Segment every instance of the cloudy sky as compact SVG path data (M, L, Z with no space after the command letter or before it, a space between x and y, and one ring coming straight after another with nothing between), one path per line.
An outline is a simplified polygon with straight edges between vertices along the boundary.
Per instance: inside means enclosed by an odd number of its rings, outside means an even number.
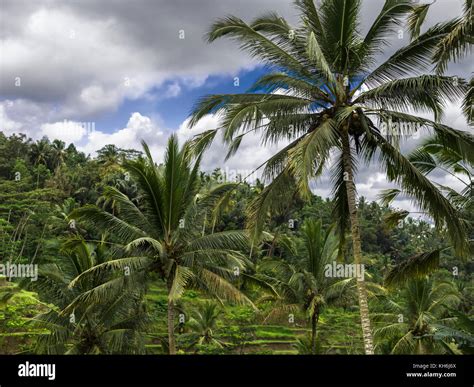
M111 143L124 148L140 148L141 138L149 143L158 160L162 158L164 145L169 134L177 131L182 141L203 130L216 128L218 117L207 116L191 131L188 127L188 115L197 98L205 94L244 92L264 71L259 63L240 51L231 41L223 40L207 45L202 37L215 18L233 14L247 21L268 10L276 11L292 23L298 22L297 13L290 0L67 0L0 0L0 129L7 134L24 133L35 140L45 136L74 143L80 150L92 155L103 146ZM245 172L251 170L268 158L276 148L262 148L257 138L249 138L244 141L238 154L224 165L222 144L215 143L204 159L203 167L209 170L218 167ZM372 200L381 189L390 187L375 164L361 170L357 181L359 193ZM436 0L427 18L427 26L460 15L462 7L462 0ZM366 30L384 3L378 0L364 0L361 30ZM459 105L447 106L446 120L452 126L468 131L467 124L460 114ZM471 57L460 63L451 65L447 71L466 78L473 70ZM438 182L456 187L460 184L455 178L437 172L434 176ZM327 176L315 185L315 192L323 196L330 194ZM410 39L406 32L401 40L396 35L385 57ZM397 204L401 207L412 209L410 202L401 200ZM412 138L405 147L410 150L417 142ZM239 86L234 85L235 77L239 77Z

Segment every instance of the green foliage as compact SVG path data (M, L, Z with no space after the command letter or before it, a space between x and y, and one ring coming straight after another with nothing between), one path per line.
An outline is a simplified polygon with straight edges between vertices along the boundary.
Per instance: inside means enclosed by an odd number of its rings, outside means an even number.
M37 294L20 289L15 283L7 282L0 276L0 354L32 353L34 348L34 342L39 334L44 334L44 330L39 329L32 324L32 320L35 315L45 310L45 306L38 301Z
M198 100L190 120L192 126L207 114L221 114L221 124L179 146L175 135L169 139L163 164L157 166L146 143L142 152L107 144L92 158L57 139L32 140L23 135L0 136L0 263L37 263L40 268L38 282L0 278L0 348L8 353L107 354L125 353L276 354L359 354L364 352L354 279L327 278L325 264L351 262L360 242L367 277L366 286L373 321L379 353L472 353L473 333L472 259L473 222L472 175L474 141L472 135L440 123L446 103L464 97L463 110L471 123L473 82L443 75L449 61L463 58L472 45L472 0L466 0L462 17L424 29L429 7L406 0L387 0L364 36L358 27L361 17L361 1L329 0L298 0L294 3L301 17L295 27L271 11L247 23L234 15L215 21L207 35L209 42L228 37L270 69L244 94L210 95ZM231 182L222 170L200 171L200 159L220 131L229 148L226 159L237 154L247 133L260 133L263 145L284 141L286 145L261 165L262 177L251 185L240 175ZM382 205L356 197L354 177L363 166L376 160L389 181L398 186L381 193ZM382 63L377 63L390 39L406 21L413 39L405 46L397 49ZM322 199L312 193L313 184L326 168L331 170L332 199ZM432 135L408 155L401 153L400 140L415 133L414 127ZM460 191L437 183L434 172L437 168L464 183ZM411 199L421 212L402 211L389 205L397 198ZM346 241L349 230L354 243ZM435 65L435 73L426 73Z
M440 331L448 330L452 319L445 316L446 308L453 308L460 303L459 294L452 283L424 278L424 279L411 279L402 290L404 297L400 303L387 299L382 306L382 311L379 316L385 324L376 330L376 338L382 341L381 350L393 353L412 353L416 354L439 353L447 353L446 340L449 336L454 339L455 335L441 335L437 323L447 327Z
M82 159L78 153L79 165L72 170L65 164L50 173L54 177L37 190L34 169L27 158L18 158L13 166L23 175L21 181L3 178L0 207L4 209L0 218L2 256L27 261L32 258L41 265L38 283L21 284L36 291L39 296L18 297L15 292L6 291L2 312L8 324L1 327L3 344L9 353L30 352L71 353L168 353L166 317L168 306L168 289L160 274L138 269L145 260L126 260L135 249L137 258L154 246L150 239L127 250L124 245L125 240L111 228L101 228L99 223L74 221L74 211L97 203L98 210L121 218L136 206L144 208L136 178L125 179L126 157L120 160L120 168L99 176L96 160ZM324 260L342 259L327 253L337 245L333 232L323 233L331 228L334 203L313 195L307 202L290 201L281 212L275 211L268 219L269 235L253 245L251 255L248 244L240 245L246 268L236 282L231 265L228 277L235 289L243 293L259 307L230 304L221 299L207 310L218 309L222 312L205 318L205 307L215 294L196 289L191 281L176 303L175 329L179 353L211 354L250 353L292 354L309 350L303 348L306 337L311 337L311 308L319 306L320 317L317 326L316 353L361 353L359 323L350 281L344 286L324 289L325 279L320 277L316 268L323 267ZM471 271L468 264L459 264L443 232L436 231L426 222L407 217L400 226L388 227L385 218L395 210L360 198L358 204L363 249L366 254L365 261L374 282L380 284L398 265L411 260L413 268L426 274L434 269L425 270L410 258L428 251L444 248L439 258L439 267L451 269L454 264L459 265L460 274L454 279L460 296L459 307L467 317L472 311L472 299L468 284ZM259 181L254 186L246 183L222 185L224 177L220 170L210 173L197 173L198 194L207 214L194 223L200 247L203 236L213 246L220 243L214 235L223 234L226 244L238 242L229 231L242 229L246 224L245 212L264 187ZM471 333L452 309L447 308L443 312L451 323L433 322L433 340L440 344L433 350L468 352ZM94 301L94 294L109 281L117 281L117 288L104 288L100 304ZM293 268L293 281L283 271L270 269L271 260L277 266ZM394 339L386 338L378 350L390 352ZM76 326L69 323L68 307L75 304ZM302 296L293 300L302 305L292 308L290 288ZM387 292L403 302L405 295L397 293L396 288ZM178 313L184 313L186 320L182 332L178 319ZM109 315L104 315L103 304L114 305ZM68 184L59 185L61 176L71 176ZM131 267L132 277L122 276L126 266ZM73 193L75 184L84 184L83 190ZM212 211L212 203L222 203L217 212ZM313 289L314 298L309 298L305 289ZM228 195L225 203L219 201L221 193ZM294 228L289 228L288 219L295 219ZM287 322L290 311L294 316L294 323ZM140 163L140 159L131 156L130 162ZM350 252L347 248L342 260L346 261ZM404 270L398 275L402 278L409 272ZM125 288L129 297L120 297ZM135 316L128 323L125 316ZM281 318L274 315L280 308ZM85 324L86 314L91 324ZM323 302L312 304L311 299ZM73 174L78 167L81 173Z

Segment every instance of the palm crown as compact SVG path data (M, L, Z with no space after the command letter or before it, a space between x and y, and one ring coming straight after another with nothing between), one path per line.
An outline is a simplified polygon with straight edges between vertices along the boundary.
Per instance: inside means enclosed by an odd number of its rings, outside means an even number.
M400 304L391 300L386 304L387 312L379 314L382 318L391 323L376 330L376 337L392 340L391 353L410 353L421 354L441 352L446 351L447 343L436 339L435 333L437 324L443 322L449 323L452 318L443 318L443 313L447 308L456 306L459 302L459 295L454 286L448 282L436 282L427 278L421 279L411 279L402 290L406 295L407 304Z
M454 21L436 25L396 52L380 65L375 65L375 57L397 32L403 17L413 10L413 1L388 1L364 38L357 30L361 2L347 0L323 1L318 10L311 0L295 2L301 13L301 25L294 29L273 12L260 17L248 24L235 17L228 17L215 23L208 34L209 42L225 36L240 41L242 49L261 59L275 70L260 78L251 90L259 93L212 95L202 98L194 109L191 124L195 123L206 114L218 113L222 115L222 127L204 133L196 139L196 145L206 146L221 129L224 138L230 145L230 154L236 152L244 135L251 132L260 132L264 142L291 141L288 145L266 162L264 176L274 181L274 185L285 183L282 174L291 174L303 192L309 189L308 178L318 176L331 161L334 178L334 192L340 205L338 210L344 213L344 172L341 157L331 158L333 151L343 151L345 131L355 147L350 149L354 162L356 157L371 161L378 152L381 164L387 170L389 179L399 183L407 194L415 198L420 206L432 215L437 224L447 221L451 236L458 246L465 245L464 228L446 199L439 192L398 150L398 141L401 136L413 134L417 127L434 130L445 144L455 143L465 158L474 159L469 152L473 144L472 136L439 123L443 110L444 101L456 100L467 91L467 84L461 79L435 75L422 75L431 65L431 58L441 40L449 33ZM410 114L410 110L434 113L435 121Z

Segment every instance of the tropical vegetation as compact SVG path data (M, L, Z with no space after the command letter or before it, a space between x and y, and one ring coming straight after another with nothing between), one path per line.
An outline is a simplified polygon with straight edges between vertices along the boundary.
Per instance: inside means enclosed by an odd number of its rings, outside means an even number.
M241 49L260 61L267 71L246 93L203 96L196 104L189 119L192 127L208 114L217 115L220 124L180 144L176 135L170 135L163 154L154 154L144 141L140 150L107 145L91 156L57 139L33 140L22 134L0 136L0 353L83 354L469 354L474 346L472 274L474 204L472 200L474 139L471 133L442 123L447 102L462 104L468 125L472 125L472 82L446 74L450 62L466 59L472 46L472 0L466 0L462 17L425 28L424 21L430 7L410 0L388 0L365 33L361 34L361 2L356 0L295 0L300 22L295 27L271 11L247 23L234 15L215 21L206 37L211 42L225 37L239 42ZM228 148L227 158L237 155L245 135L259 134L263 146L278 145L280 149L258 168L256 182L249 182L244 175L230 181L221 168L209 172L201 167L201 160L219 134ZM357 192L360 170L375 164L393 188L377 192L379 201L369 201ZM411 40L388 56L383 55L406 21ZM37 276L17 276L4 270L5 265L31 265ZM320 198L314 191L325 174L330 174L331 198ZM438 182L439 171L461 183L461 190ZM395 207L399 200L411 201L416 212ZM402 145L409 140L415 145L407 153Z

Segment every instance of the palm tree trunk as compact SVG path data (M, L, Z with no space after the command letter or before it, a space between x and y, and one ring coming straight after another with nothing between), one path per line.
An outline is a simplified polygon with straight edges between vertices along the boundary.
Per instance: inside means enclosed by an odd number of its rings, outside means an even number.
M344 170L346 179L345 180L350 218L352 243L353 247L354 262L357 266L362 264L362 257L359 222L358 218L356 202L356 189L353 177L353 169L349 139L348 128L346 128L342 136L343 152L342 153ZM365 354L374 354L373 340L370 321L366 288L364 280L357 278L357 289L360 312Z
M175 307L174 300L170 300L170 293L173 285L173 281L175 273L174 270L171 270L166 281L168 292L168 298L167 319L168 341L168 351L170 355L176 355L176 342L174 329L175 319Z
M311 321L312 325L311 338L311 351L313 355L316 354L316 337L317 325L319 317L319 311L315 311L315 312L312 317Z
M270 257L273 255L273 252L275 248L275 245L277 240L278 234L278 230L274 235L271 245L268 251L267 256Z
M175 355L176 353L176 344L174 331L175 311L175 306L173 301L169 301L168 304L168 319L167 323L168 329L168 340L169 354L171 355Z

